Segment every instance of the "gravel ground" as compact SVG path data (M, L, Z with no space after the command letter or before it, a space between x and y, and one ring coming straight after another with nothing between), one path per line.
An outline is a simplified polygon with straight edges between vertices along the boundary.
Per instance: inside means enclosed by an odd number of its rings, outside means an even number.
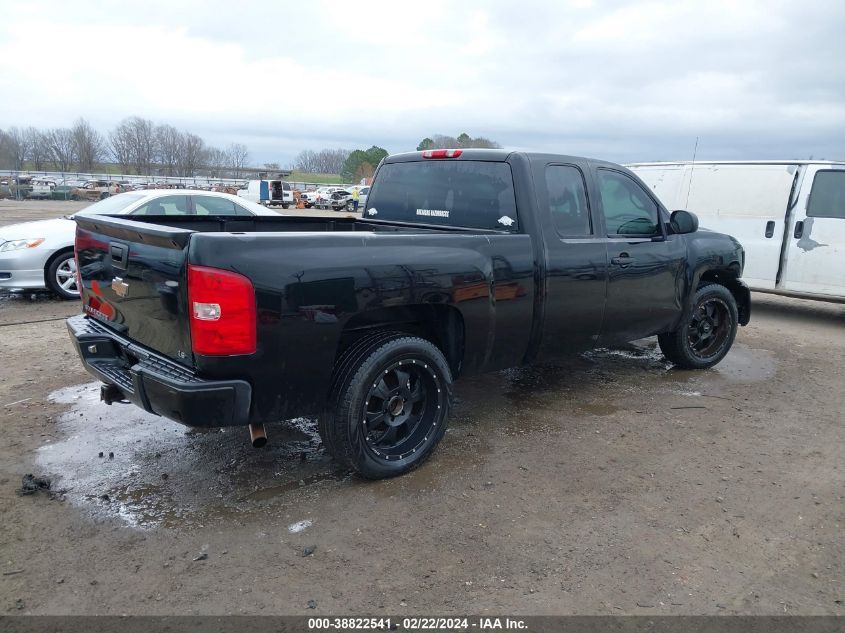
M670 368L650 338L620 349L600 350L551 365L510 370L458 381L454 416L445 439L426 466L398 479L365 483L339 470L320 448L312 420L301 419L270 426L268 448L251 449L246 429L195 431L131 407L98 403L97 388L75 358L62 320L79 306L40 295L0 297L0 425L0 517L0 612L46 614L398 614L421 613L616 614L845 614L845 572L842 372L845 365L845 306L754 295L752 320L725 361L709 371L687 372ZM15 493L27 473L50 479L52 489L21 497ZM32 217L34 212L3 202L0 219ZM62 204L41 214L73 211Z

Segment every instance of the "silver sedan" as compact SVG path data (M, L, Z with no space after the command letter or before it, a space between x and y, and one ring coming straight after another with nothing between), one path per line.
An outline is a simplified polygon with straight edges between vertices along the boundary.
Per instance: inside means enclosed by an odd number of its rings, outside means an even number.
M75 222L69 217L23 223L0 228L0 290L49 289L62 298L69 299L79 298L74 254ZM229 215L246 216L279 214L262 206L232 195L223 193L171 189L124 193L106 198L75 214L78 215Z

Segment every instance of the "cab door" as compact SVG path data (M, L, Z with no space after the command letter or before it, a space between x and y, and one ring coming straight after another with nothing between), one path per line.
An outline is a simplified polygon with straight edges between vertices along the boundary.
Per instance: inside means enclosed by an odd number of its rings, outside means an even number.
M840 298L845 297L845 209L845 169L822 166L810 166L804 178L790 231L787 235L783 271L779 288L787 291Z
M604 316L607 281L607 245L596 216L595 201L588 194L589 172L575 164L541 164L534 167L534 180L537 194L538 216L545 247L545 305L542 333L538 359L547 359L589 349L596 345Z
M597 195L602 211L603 229L606 236L609 262L606 308L600 340L601 344L631 341L671 329L682 314L685 289L686 242L683 235L666 234L664 212L656 201L637 180L628 174L614 169L600 167L595 171Z

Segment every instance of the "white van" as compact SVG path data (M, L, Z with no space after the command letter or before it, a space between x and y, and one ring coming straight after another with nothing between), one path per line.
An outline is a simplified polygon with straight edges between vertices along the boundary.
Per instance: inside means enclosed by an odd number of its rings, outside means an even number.
M246 189L238 190L237 195L253 202L267 206L281 205L285 210L294 204L294 198L290 183L279 180L249 180Z
M668 209L687 209L699 217L701 227L733 235L744 246L746 257L743 279L752 289L797 297L845 301L845 161L774 161L642 163L626 165L652 189Z

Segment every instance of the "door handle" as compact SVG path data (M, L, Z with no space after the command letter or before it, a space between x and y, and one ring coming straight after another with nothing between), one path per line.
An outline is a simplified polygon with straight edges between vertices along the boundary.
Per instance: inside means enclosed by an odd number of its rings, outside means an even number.
M775 221L769 221L767 222L765 232L765 237L768 238L772 238L774 233L775 225Z
M795 225L793 234L794 238L799 239L803 236L804 221L797 221Z
M628 253L621 253L620 255L611 259L612 264L617 265L624 267L628 266L636 260L628 255Z

